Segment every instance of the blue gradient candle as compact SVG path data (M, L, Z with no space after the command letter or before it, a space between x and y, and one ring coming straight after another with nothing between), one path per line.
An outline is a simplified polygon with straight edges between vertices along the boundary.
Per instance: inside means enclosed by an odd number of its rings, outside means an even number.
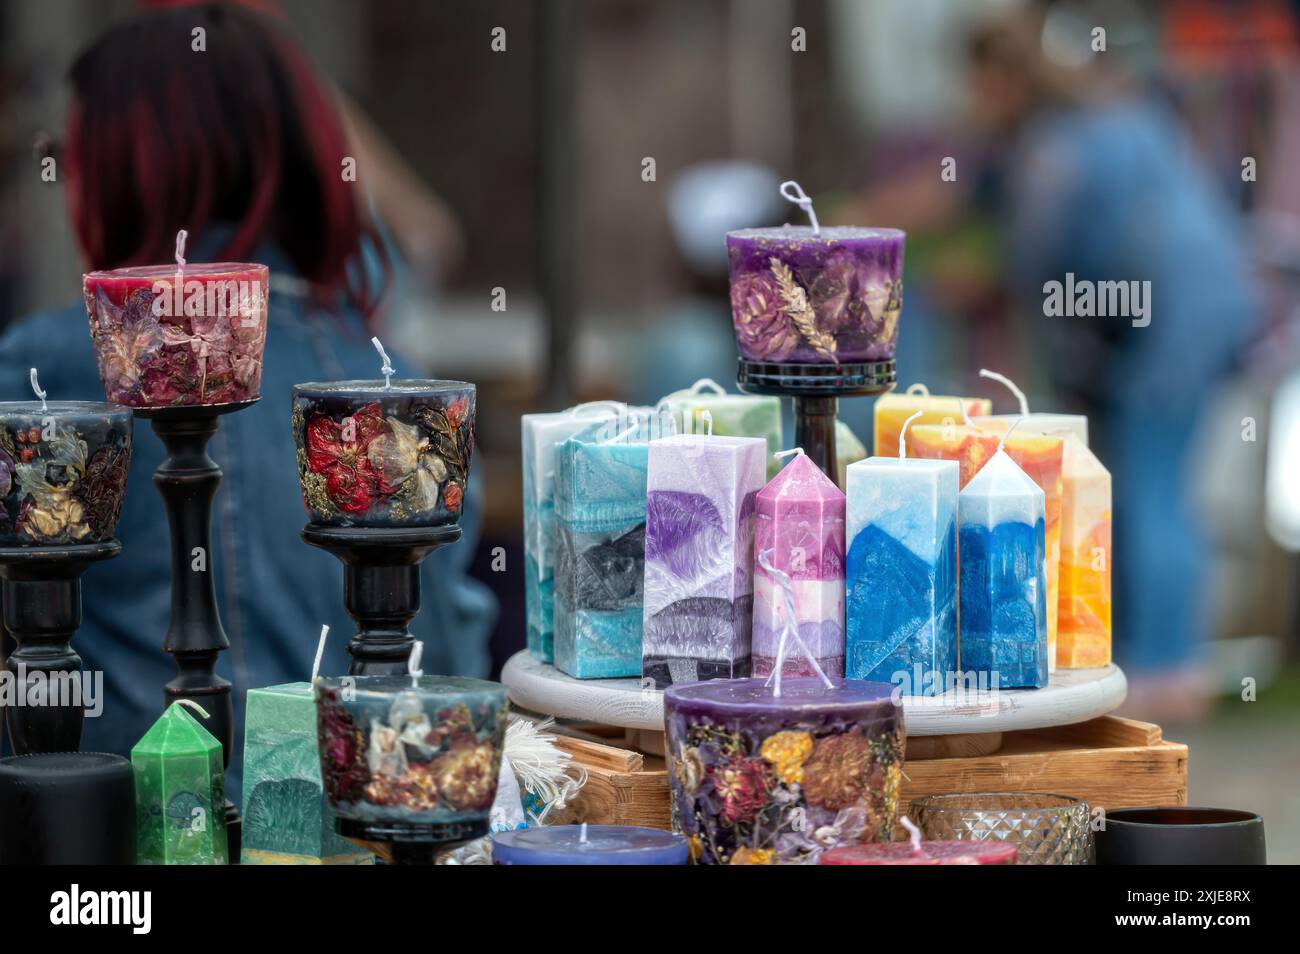
M846 676L898 684L906 695L931 695L943 692L948 674L955 672L958 660L957 579L957 516L960 466L954 461L872 457L847 467L847 531L849 543L846 571Z
M680 835L657 829L630 826L581 824L535 827L496 833L491 836L494 863L500 865L550 865L573 866L602 865L637 865L674 866L688 864L688 842Z
M1048 684L1048 670L1045 541L1045 494L1006 453L1000 449L960 492L958 505L960 528L960 619L962 669L990 673L990 686L1040 688Z

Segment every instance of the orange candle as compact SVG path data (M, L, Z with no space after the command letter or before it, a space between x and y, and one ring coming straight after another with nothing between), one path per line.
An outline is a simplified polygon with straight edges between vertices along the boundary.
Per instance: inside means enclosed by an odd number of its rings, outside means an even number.
M990 399L952 396L929 395L923 386L913 385L903 394L895 393L883 395L877 400L874 409L874 455L880 457L897 457L899 449L899 437L903 422L919 410L922 416L914 421L913 426L935 424L960 425L963 421L962 402L970 416L987 415L991 413Z
M1075 436L1067 436L1064 443L1063 476L1064 497L1060 541L1060 574L1057 661L1061 668L1088 668L1108 665L1111 659L1111 548L1112 494L1111 475L1094 454Z

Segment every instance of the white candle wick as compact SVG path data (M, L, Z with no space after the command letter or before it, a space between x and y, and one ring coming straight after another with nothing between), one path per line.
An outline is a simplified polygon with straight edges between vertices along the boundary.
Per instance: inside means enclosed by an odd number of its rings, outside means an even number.
M918 410L908 417L904 422L900 430L898 454L899 459L906 459L906 454L905 435L909 425L924 413Z
M420 640L415 640L408 661L408 673L412 678L412 685L414 689L418 684L418 680L423 674L420 664L422 656L424 643Z
M814 236L820 235L820 226L811 199L796 181L790 180L781 184L780 191L782 197L795 204L809 217Z
M1025 417L1019 417L1010 426L1000 440L997 448L997 452L1002 452L1012 431L1024 421Z
M38 370L33 366L30 370L30 381L34 392L41 401L42 407L42 413L48 413L48 408L46 397L46 391L41 388L38 379Z
M314 683L318 677L328 634L330 627L326 624L322 626L314 659L311 675L311 682Z
M713 379L705 377L698 380L688 389L688 393L695 395L699 394L705 388L711 389L716 395L726 395L725 389Z
M1022 390L1009 378L999 373L985 369L980 369L979 375L984 378L997 381L1007 387L1017 399L1021 416L1026 416L1030 413L1026 396Z
M704 408L700 413L700 415L707 427L707 436L713 436L713 418L710 410Z
M579 843L585 845L588 841L588 823L584 822L581 825L580 832Z
M971 429L982 433L984 429L975 423L970 417L966 409L965 403L962 397L957 397L961 415L964 422Z
M899 820L900 824L909 832L912 851L915 856L920 856L924 855L921 842L922 838L921 830L905 815L902 815Z
M177 231L175 246L175 258L178 275L181 273L186 263L185 254L185 250L187 238L187 231L183 229Z
M774 458L782 460L792 455L804 456L805 452L802 447L796 447L791 449L776 452L773 454Z
M928 388L924 383L916 382L909 386L905 393L910 396L918 395L929 398L930 394Z
M175 704L187 707L194 710L205 720L210 719L210 714L203 707L193 700L186 698L182 698L177 700Z
M394 372L390 359L383 346L379 338L376 336L370 340L382 359L381 373L385 376L385 390L391 389L391 378Z

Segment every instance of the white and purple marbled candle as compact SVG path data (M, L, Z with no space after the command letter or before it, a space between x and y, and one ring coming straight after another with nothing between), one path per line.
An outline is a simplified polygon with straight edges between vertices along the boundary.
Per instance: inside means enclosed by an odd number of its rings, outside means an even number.
M755 536L754 618L752 655L754 676L768 676L774 669L780 638L788 625L787 604L780 584L757 558L764 554L777 572L788 576L792 585L796 624L803 644L826 675L844 675L845 512L846 496L805 454L797 454L756 497ZM800 646L787 644L782 670L783 675L809 676L816 672Z
M698 435L674 435L649 442L645 547L643 678L661 689L669 684L715 678L737 678L750 674L753 607L754 500L764 483L766 442L762 439Z

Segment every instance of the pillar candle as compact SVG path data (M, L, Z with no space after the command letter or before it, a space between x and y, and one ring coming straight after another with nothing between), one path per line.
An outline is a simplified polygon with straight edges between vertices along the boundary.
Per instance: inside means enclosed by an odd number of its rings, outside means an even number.
M958 499L960 563L960 650L963 669L990 674L989 684L1004 687L1043 688L1048 682L1047 633L1047 590L1045 566L1045 507L1043 490L1003 451L997 451L961 491Z
M1064 442L1059 435L1023 433L1018 426L1008 437L1003 450L1043 490L1045 497L1045 528L1047 599L1047 627L1049 671L1054 671L1058 624L1060 538L1063 497L1062 473ZM1003 435L1007 434L1008 426L1001 421L991 420L983 428L966 425L913 425L907 432L907 456L955 460L960 463L962 487L965 487L995 453Z
M392 675L320 678L314 682L323 786L337 820L355 824L401 823L437 827L449 841L485 836L500 771L508 709L505 689L500 684L462 677Z
M554 662L558 669L577 678L608 678L640 675L642 664L643 590L645 555L648 439L659 432L659 423L648 407L615 433L625 420L612 421L597 430L566 440L559 448L555 483L556 517L556 555L554 612Z
M991 414L991 400L984 398L964 397L919 393L910 388L906 393L892 393L879 396L874 407L874 454L880 458L897 454L900 433L904 422L919 410L922 414L911 425L956 425L963 422L962 403L970 416Z
M83 293L102 384L109 401L137 408L238 403L259 398L267 320L268 269L263 265L239 263L202 263L177 266L173 264L90 272L83 277Z
M752 654L754 676L767 676L773 671L780 636L787 623L787 608L781 587L759 562L756 556L767 553L770 564L789 577L793 587L796 624L803 642L824 672L835 677L844 675L844 598L845 494L806 456L800 452L757 494L755 512L754 608ZM791 647L782 667L785 675L813 675L809 661Z
M849 677L894 682L907 694L928 695L944 692L948 675L958 669L957 558L959 467L955 461L876 456L850 466L848 471L847 648L846 673Z
M661 688L671 683L744 676L750 672L753 605L754 500L764 483L766 445L762 439L695 435L675 435L650 441L647 476L644 607L643 678Z
M491 837L493 862L498 865L548 865L571 866L615 865L686 865L688 858L687 840L682 836L657 829L618 825L584 825L554 825L521 829L496 833Z
M301 682L249 690L247 695L244 739L241 862L247 864L370 864L374 856L333 832L333 814L325 800L321 780L314 696L309 683Z
M735 231L727 233L733 323L741 357L753 361L814 364L878 361L894 358L902 300L904 233L895 229L837 227L813 228L789 226Z
M782 449L782 426L780 400L776 397L727 393L721 386L709 379L704 379L689 388L667 395L663 400L679 419L680 433L710 433L720 436L749 437L763 438L767 445L767 475L770 480L780 469L780 463L773 455Z
M1063 437L1068 433L1077 438L1085 447L1089 447L1088 426L1088 419L1086 415L1036 412L1025 414L976 414L968 404L968 409L975 424L979 426L996 421L1000 428L999 433L1020 421L1016 428L1016 434L1043 434Z
M831 678L829 688L818 678L784 679L779 697L758 678L712 681L668 687L663 700L674 828L688 837L693 861L704 864L815 863L823 850L849 844L890 839L896 822L904 742L903 714L887 684Z
M523 462L525 591L528 650L545 663L553 663L554 609L554 577L556 546L556 533L554 488L558 446L567 439L615 417L619 413L614 404L572 408L561 412L526 414L521 416L521 441Z
M1016 845L996 841L984 842L943 840L939 841L922 841L917 847L903 842L847 846L826 852L821 856L819 864L825 865L1015 865L1017 857Z
M1057 662L1062 669L1108 666L1111 658L1111 547L1112 495L1111 475L1092 452L1077 438L1068 435L1065 440L1063 471L1064 492L1061 537Z
M55 401L0 403L0 546L43 546L102 542L113 538L122 503L132 453L133 417L128 407L103 403Z
M190 714L183 703L172 703L131 750L136 792L138 864L227 864L228 857L224 802L223 756L221 743Z
M463 382L431 380L358 381L294 384L292 421L303 500L312 525L407 528L453 524L459 521L475 440L475 385Z

